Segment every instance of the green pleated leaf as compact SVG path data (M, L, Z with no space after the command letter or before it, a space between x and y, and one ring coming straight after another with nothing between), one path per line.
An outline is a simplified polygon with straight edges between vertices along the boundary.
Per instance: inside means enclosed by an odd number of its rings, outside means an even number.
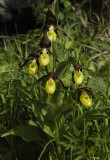
M4 133L1 137L5 137L11 135L16 135L22 137L24 140L29 142L30 141L38 141L47 142L48 139L45 133L38 127L31 125L26 124L24 125L19 125L15 127L15 128L8 132Z
M84 121L84 117L85 118L85 122L91 121L94 120L100 120L98 119L102 120L100 119L106 119L108 116L104 113L99 113L98 111L92 110L94 111L89 111L82 114L77 117L74 123L76 126L76 127L80 127L78 126L83 125Z

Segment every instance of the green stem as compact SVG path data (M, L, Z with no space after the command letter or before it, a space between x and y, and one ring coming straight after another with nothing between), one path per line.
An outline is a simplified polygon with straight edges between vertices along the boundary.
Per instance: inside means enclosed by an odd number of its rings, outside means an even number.
M43 155L48 145L54 141L56 141L56 139L53 139L51 140L46 144L41 153L38 159L39 160L41 160L41 158Z
M86 139L85 134L85 115L84 118L84 138L83 142L84 154L85 156L85 137Z
M70 160L72 160L72 156L73 148L71 145L70 154Z
M51 95L48 95L46 101L46 103L50 103L51 97Z
M54 55L54 41L52 41L51 50ZM55 67L55 60L53 56L52 55L53 61L53 71Z

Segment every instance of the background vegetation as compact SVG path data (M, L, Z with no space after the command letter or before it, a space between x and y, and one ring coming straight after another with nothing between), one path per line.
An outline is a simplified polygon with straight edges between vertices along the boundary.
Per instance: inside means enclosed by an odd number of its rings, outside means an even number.
M84 1L74 2L74 3L68 0L54 0L52 4L48 1L33 1L33 10L37 23L42 27L30 30L25 34L18 34L14 36L1 35L0 46L0 136L0 160L26 160L30 159L35 160L81 160L86 159L90 160L95 159L107 160L110 159L110 117L109 119L110 111L110 37L109 18L103 16L102 7L99 6L100 13L97 13L95 8L92 8L92 4L83 3ZM39 42L41 41L42 37L34 39L34 37L39 36L45 23L45 15L49 7L51 7L53 13L56 17L58 21L57 27L65 31L70 38L71 36L72 42L58 31L57 39L53 46L50 49L57 57L60 62L60 64L55 63L51 56L51 63L49 67L41 67L35 76L28 75L27 70L28 66L25 66L22 70L18 70L23 63L25 58L31 53L33 53L39 49ZM60 82L56 80L56 90L53 95L49 95L46 93L44 88L46 80L44 80L38 84L36 80L48 72L50 70L55 71L68 89L64 89L60 84ZM78 99L77 89L88 86L92 89L94 95L94 99L92 99L92 105L89 109L82 106ZM78 86L72 82L72 74L75 64L79 64L86 68L90 69L94 72L95 77L90 76L86 70L83 70L84 78L84 82L79 86Z

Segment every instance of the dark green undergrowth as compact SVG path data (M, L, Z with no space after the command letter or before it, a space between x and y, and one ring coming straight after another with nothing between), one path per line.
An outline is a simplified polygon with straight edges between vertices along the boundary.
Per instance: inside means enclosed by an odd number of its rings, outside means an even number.
M41 29L30 31L25 35L7 36L0 36L1 40L0 51L0 124L0 142L0 160L26 160L30 159L35 160L85 160L83 159L91 160L95 158L102 160L106 160L110 159L110 82L110 47L109 36L110 30L108 25L106 31L98 15L95 15L97 20L97 24L90 22L86 13L84 10L80 10L77 14L73 12L71 3L68 1L54 1L52 7L52 11L59 21L57 26L61 29L66 32L67 35L71 37L72 41L58 31L57 35L57 39L50 49L57 57L60 63L56 63L52 56L50 54L51 61L48 67L44 67L40 66L38 71L34 76L30 76L27 71L29 63L20 71L20 67L23 63L25 58L31 53L33 53L40 49L39 44L43 36L34 39L34 37L39 36L41 32ZM68 89L63 88L63 87L57 79L56 82L56 89L54 95L48 95L45 91L45 85L46 79L38 83L35 82L48 72L56 72L58 76L63 82ZM83 87L87 87L91 88L94 95L94 99L89 95L92 100L92 107L87 108L82 105L78 99L78 90ZM83 70L84 79L83 83L79 86L72 82L72 73L76 64L80 64L85 68L89 69L94 73L94 77L90 75L87 70ZM39 12L39 20L43 23L47 9L47 4L44 3L41 8L43 10L41 14ZM60 10L60 3L64 4L64 10ZM83 21L81 18L82 15Z

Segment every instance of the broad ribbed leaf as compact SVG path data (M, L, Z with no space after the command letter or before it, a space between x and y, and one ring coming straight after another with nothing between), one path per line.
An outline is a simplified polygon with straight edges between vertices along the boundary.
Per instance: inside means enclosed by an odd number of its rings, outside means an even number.
M1 137L5 137L11 135L16 135L22 137L24 140L29 142L30 141L41 141L39 142L43 141L41 142L46 143L48 139L45 133L38 127L31 125L26 124L24 125L19 125L15 127L15 128L8 132L4 133Z
M104 113L99 113L98 111L92 110L94 111L89 111L82 114L77 117L74 123L76 126L77 127L78 127L84 124L84 119L85 117L85 122L87 122L93 120L100 120L98 119L102 120L100 119L106 119L108 116Z

